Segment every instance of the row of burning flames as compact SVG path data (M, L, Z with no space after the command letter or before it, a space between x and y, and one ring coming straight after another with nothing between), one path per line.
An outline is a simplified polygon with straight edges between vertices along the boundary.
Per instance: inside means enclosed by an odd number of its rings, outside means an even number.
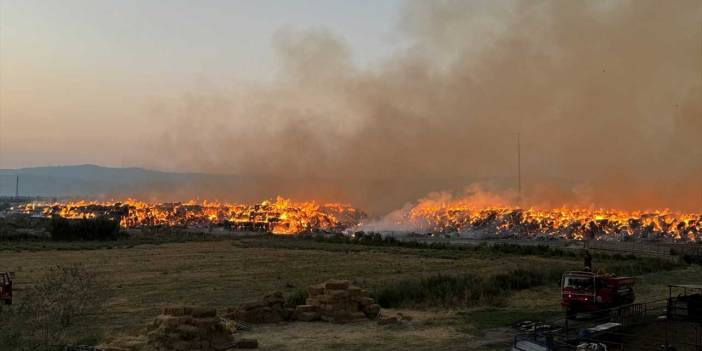
M606 209L572 209L568 208L546 209L525 209L501 206L476 208L467 203L420 203L396 215L381 229L436 233L468 232L478 230L501 236L534 237L550 237L570 239L623 239L627 238L648 239L662 239L684 241L702 241L702 213L684 213L668 211L625 211ZM11 212L47 217L56 216L72 219L104 217L119 220L122 228L225 226L238 231L266 231L278 234L294 234L324 231L333 232L366 230L370 228L379 228L361 211L345 204L318 204L314 202L295 202L278 197L275 201L267 201L253 205L208 202L166 203L150 203L133 200L118 202L99 202L83 201L52 203L29 203L10 208Z

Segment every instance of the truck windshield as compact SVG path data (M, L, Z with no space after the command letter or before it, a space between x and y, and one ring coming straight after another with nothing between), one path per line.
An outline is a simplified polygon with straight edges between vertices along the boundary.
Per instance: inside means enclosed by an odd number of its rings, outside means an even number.
M593 292L593 279L586 277L565 277L564 288L570 288L578 292Z

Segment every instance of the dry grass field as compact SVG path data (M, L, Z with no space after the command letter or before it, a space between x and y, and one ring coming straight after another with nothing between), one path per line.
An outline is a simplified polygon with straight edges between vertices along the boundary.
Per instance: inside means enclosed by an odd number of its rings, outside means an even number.
M16 271L16 300L21 303L23 289L32 285L50 266L79 264L97 272L110 283L112 294L103 311L98 311L75 328L76 340L87 338L123 346L140 344L143 340L138 337L146 324L155 317L163 306L178 304L195 305L222 309L255 300L270 291L279 290L289 294L302 287L333 278L349 279L371 291L389 282L441 273L454 274L470 272L485 275L518 268L561 267L565 269L581 264L576 258L509 255L488 256L482 253L420 248L382 247L312 242L283 241L267 238L243 238L157 244L123 245L98 249L80 244L51 247L52 243L32 250L0 250L0 270ZM511 335L505 327L516 319L554 315L560 313L558 281L550 285L516 292L508 301L497 306L455 310L429 306L402 311L414 317L411 322L389 326L379 326L371 320L340 325L320 322L306 323L302 322L257 326L248 335L258 338L262 350L299 350L348 349L352 350L427 349L500 349ZM702 276L699 268L684 267L677 270L647 274L638 286L639 300L662 294L666 283L685 281Z

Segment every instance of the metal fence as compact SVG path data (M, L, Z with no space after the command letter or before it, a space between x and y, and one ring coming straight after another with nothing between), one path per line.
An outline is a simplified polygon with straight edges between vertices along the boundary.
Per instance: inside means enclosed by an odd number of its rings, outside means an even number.
M577 350L578 345L585 343L606 343L609 350L633 351L662 350L661 346L667 343L675 346L677 351L702 351L702 324L689 321L672 320L668 318L669 305L667 298L640 303L621 306L602 311L586 320L570 320L566 318L555 319L544 323L563 326L539 333L523 333L515 336L513 343L512 350L535 350L554 351ZM600 324L609 322L620 323L618 327L607 332L607 337L583 335L582 331Z

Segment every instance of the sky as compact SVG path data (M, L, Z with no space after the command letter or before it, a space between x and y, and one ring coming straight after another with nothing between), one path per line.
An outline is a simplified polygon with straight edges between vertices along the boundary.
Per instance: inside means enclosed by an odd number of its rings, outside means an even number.
M395 27L400 5L399 1L287 0L235 1L217 0L192 1L178 0L161 1L151 0L99 1L84 0L0 0L0 169L30 166L91 163L116 166L172 167L149 164L133 146L142 144L148 130L163 122L151 112L153 107L204 89L227 88L246 82L266 82L275 78L280 68L271 44L276 35L294 30L325 29L341 35L351 49L354 63L360 66L373 64L403 45Z
M578 1L546 0L187 1L127 0L60 1L0 0L0 168L89 163L110 166L137 166L158 170L232 174L255 180L258 189L313 198L337 199L386 210L433 192L456 192L477 187L546 208L570 203L579 206L702 209L702 1L608 0ZM523 192L516 195L517 174L522 174ZM521 141L521 159L517 164L517 134ZM222 193L240 192L215 183ZM264 194L253 188L251 197Z

